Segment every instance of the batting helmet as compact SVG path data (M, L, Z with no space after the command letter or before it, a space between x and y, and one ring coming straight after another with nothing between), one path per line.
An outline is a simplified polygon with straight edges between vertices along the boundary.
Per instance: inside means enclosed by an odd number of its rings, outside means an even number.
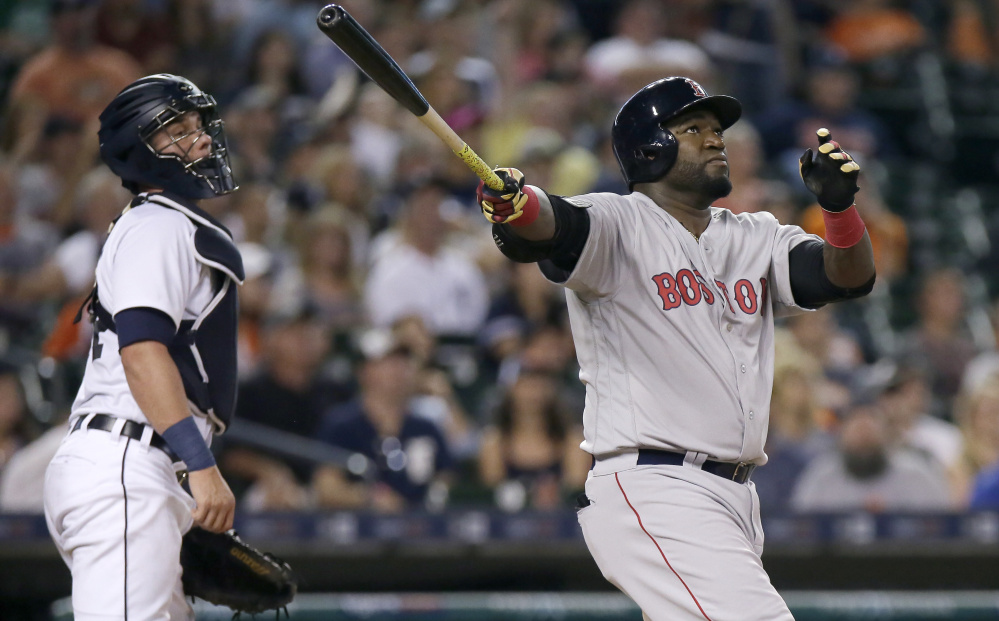
M708 96L702 87L692 79L681 77L668 77L649 84L631 97L621 108L614 121L611 134L613 149L630 191L635 184L655 181L666 175L675 162L678 151L677 139L665 126L666 122L685 112L698 109L705 109L713 112L721 123L722 129L727 129L741 117L742 105L734 98L727 96Z
M139 79L122 90L101 113L99 135L101 158L122 181L123 186L137 194L143 187L161 188L190 199L209 198L232 192L236 187L230 165L223 124L218 114L216 101L186 78L168 74L158 74ZM151 136L189 111L195 111L200 115L202 135L197 139L211 139L211 147L207 155L194 160L172 153L156 151L150 144Z

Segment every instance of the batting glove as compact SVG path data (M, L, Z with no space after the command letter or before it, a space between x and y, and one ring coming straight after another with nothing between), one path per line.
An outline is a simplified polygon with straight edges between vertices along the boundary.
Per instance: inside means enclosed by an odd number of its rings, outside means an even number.
M504 189L497 191L485 186L484 182L480 181L476 191L477 200L486 219L493 223L510 223L523 215L525 206L530 198L524 192L525 178L522 172L515 168L498 168L493 170L504 182Z
M861 169L849 154L841 149L840 145L831 139L831 134L828 129L822 128L816 131L819 143L818 152L814 153L809 147L799 160L799 172L808 190L815 194L821 207L830 212L842 212L854 205L854 196L860 189L856 183Z

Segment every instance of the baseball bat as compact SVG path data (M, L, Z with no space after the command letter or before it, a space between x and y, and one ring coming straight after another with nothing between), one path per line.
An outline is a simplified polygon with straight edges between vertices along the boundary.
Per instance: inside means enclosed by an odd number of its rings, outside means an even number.
M318 14L317 21L319 29L341 49L366 75L414 115L433 132L490 188L498 191L504 188L503 181L457 134L440 116L427 101L404 71L377 41L341 6L333 4L324 7Z

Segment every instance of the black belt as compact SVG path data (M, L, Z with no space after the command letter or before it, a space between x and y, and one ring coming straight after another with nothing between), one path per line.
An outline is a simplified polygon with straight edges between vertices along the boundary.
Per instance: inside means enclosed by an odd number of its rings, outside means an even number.
M757 465L745 462L735 463L707 460L701 465L700 469L720 477L742 484L749 480ZM637 465L683 465L685 457L684 453L656 449L643 448L639 449Z
M104 414L95 414L85 428L89 430L100 430L110 432L119 418ZM120 434L135 440L141 440L145 429L147 425L130 420L126 420ZM154 431L149 445L162 451L175 463L181 461L169 446L163 437ZM84 414L78 418L72 429L71 433L81 429L88 415Z

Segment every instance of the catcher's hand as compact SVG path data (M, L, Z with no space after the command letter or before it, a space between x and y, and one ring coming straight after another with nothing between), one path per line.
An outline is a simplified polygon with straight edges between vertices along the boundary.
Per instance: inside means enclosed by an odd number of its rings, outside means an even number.
M799 172L808 190L815 194L821 207L830 212L843 212L854 204L854 196L860 189L856 183L861 169L849 154L841 149L840 145L831 139L831 134L828 129L822 128L816 131L819 142L818 152L814 154L812 149L807 149L799 161Z
M493 170L505 183L504 189L500 191L493 190L480 181L477 188L477 200L486 218L492 223L509 223L523 215L523 209L530 198L523 192L525 181L523 173L515 168L498 168Z
M185 595L198 597L217 605L226 606L237 612L252 614L284 608L291 602L297 592L298 580L287 563L271 554L262 552L243 542L233 529L223 533L215 533L193 526L184 537L181 551L182 579Z

